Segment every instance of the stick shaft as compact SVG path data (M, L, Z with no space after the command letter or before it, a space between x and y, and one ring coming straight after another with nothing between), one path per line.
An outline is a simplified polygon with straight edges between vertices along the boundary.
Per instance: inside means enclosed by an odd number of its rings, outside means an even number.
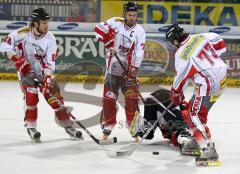
M98 144L103 144L101 145L108 144L112 144L117 142L117 140L115 136L113 139L111 139L104 141L97 139L84 125L73 116L70 113L71 118L73 118L76 122L89 136L90 138L91 136L92 140ZM67 107L62 104L53 94L49 93L52 98L53 96L54 100L56 100L61 106L62 107ZM36 79L37 79L41 86L42 85L43 87L43 83L39 77L34 73L33 74Z
M114 54L114 55L122 68L125 74L126 72L127 74L127 69L126 68L123 64L122 61L121 61L115 51ZM140 92L138 88L136 88L136 90L140 98L145 105L146 100L145 102L145 100ZM136 81L133 82L136 84Z

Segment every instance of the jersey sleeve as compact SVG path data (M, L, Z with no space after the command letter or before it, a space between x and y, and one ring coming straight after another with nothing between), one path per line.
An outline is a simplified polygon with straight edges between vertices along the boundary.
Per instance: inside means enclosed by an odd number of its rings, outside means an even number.
M16 53L16 52L14 44L15 37L17 36L17 31L15 31L9 34L9 35L5 37L3 41L0 45L0 52L9 59L11 59L12 56L17 54Z
M58 55L56 40L54 37L54 35L51 40L49 42L46 54L46 68L52 71L52 74L55 70L55 60L57 59Z
M190 80L198 71L197 69L192 62L192 60L190 59L186 61L182 60L178 57L177 56L179 55L176 55L175 60L176 61L176 59L179 60L179 61L175 62L176 76L174 77L173 88L176 91L180 92L184 90L187 86L188 85Z
M227 47L222 37L219 35L215 33L204 33L203 35L207 38L212 45L216 51L217 55L220 56L225 52L226 52L226 49Z
M133 66L137 67L138 68L139 68L143 59L144 55L145 38L145 31L143 30L140 31L142 32L139 32L137 36L137 40L134 52L132 53L134 54L133 57L134 61L133 59Z

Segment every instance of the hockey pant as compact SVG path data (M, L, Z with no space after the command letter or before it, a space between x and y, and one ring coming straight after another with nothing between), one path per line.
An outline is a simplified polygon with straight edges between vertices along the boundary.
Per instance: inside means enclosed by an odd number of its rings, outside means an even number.
M122 78L124 77L115 76L108 74L107 75L105 81L104 87L103 102L103 109L102 113L101 120L102 129L111 131L114 127L116 124L116 113L117 115L116 101L118 97L118 92L120 87L124 96L125 102L125 104L126 126L129 127L133 118L134 118L135 113L138 109L138 95L136 91L137 86L133 83L128 83Z
M42 91L40 85L36 82L34 81L30 75L26 75L28 76L22 77L20 79L20 83L22 91L24 95L25 109L24 107L25 112L25 116L24 120L26 124L25 126L28 128L35 128L37 125L38 109L37 105L39 101L38 92L38 86L40 89L40 91ZM58 120L64 123L68 126L67 124L70 124L70 117L68 113L65 108L61 107L64 103L63 97L61 96L60 89L57 82L54 79L53 82L54 90L50 90L51 95L47 94L43 94L45 99L47 102L55 111L56 116Z
M185 120L187 123L195 138L197 142L201 148L207 147L207 144L211 142L211 134L209 129L207 125L207 119L208 113L211 108L218 98L220 96L208 96L210 97L203 96L199 96L193 95L189 103L189 111L185 111L183 115Z

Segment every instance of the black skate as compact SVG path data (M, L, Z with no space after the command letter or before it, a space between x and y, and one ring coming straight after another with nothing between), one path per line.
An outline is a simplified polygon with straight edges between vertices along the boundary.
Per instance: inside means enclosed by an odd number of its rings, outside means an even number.
M65 130L69 136L73 139L76 139L83 140L82 132L78 130L76 130L73 126L69 126L65 128Z
M27 131L29 135L32 140L32 142L36 143L40 143L41 141L40 136L41 138L41 133L35 128L27 128Z
M193 137L188 138L190 139L190 141L179 145L180 151L182 155L198 156L200 155L200 148L196 141Z
M219 162L219 157L214 146L214 144L208 145L207 148L202 149L200 156L196 157L196 165L199 166L221 166L222 164L220 160Z

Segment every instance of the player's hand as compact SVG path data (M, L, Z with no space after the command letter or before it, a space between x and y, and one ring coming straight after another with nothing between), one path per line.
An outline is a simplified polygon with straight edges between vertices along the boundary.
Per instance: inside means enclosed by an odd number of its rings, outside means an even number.
M186 110L190 109L189 108L189 103L187 101L183 100L179 107L180 107L180 109L181 111Z
M102 41L107 49L109 49L113 47L114 46L114 42L116 33L115 30L110 27L109 26L108 33L104 36Z
M140 69L134 66L130 65L129 65L127 69L127 70L128 71L123 73L123 78L126 80L135 80L137 78L139 70Z
M172 88L170 92L170 96L171 100L174 105L180 105L183 101L185 99L184 95L182 91L178 92L180 91L176 91Z
M15 55L13 57L12 55L11 61L14 63L17 70L18 71L24 76L29 72L30 68L30 64L26 61L25 61L24 57L19 57Z

